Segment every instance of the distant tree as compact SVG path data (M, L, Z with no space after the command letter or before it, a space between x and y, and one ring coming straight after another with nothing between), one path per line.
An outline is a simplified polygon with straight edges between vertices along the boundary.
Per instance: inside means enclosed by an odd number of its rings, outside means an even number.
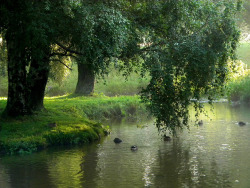
M69 30L64 27L64 24L68 24L67 26L71 27L71 23L67 23L71 18L71 8L77 5L69 1L58 0L56 1L29 1L23 0L17 1L9 0L5 0L0 2L0 31L4 34L4 38L7 43L8 65L8 99L6 108L4 114L11 116L15 116L32 113L32 111L43 109L44 90L48 79L50 64L51 59L57 56L68 56L68 54L60 53L54 47L57 41L66 41L70 36Z
M85 16L84 22L80 22L80 23L77 27L85 32L74 35L75 41L74 47L79 53L77 60L78 68L78 80L75 92L77 94L84 95L88 95L92 93L94 89L95 75L102 75L108 72L108 67L111 62L120 55L122 50L127 44L128 31L129 23L123 16L120 11L104 1L91 1L80 10L83 11L89 16ZM75 14L80 16L79 20L81 20L83 15L81 14Z

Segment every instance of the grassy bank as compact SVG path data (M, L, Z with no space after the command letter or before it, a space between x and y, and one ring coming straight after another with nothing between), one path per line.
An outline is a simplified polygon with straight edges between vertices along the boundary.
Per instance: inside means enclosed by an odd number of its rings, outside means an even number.
M99 139L107 133L107 127L105 127L93 120L103 121L108 119L125 117L126 118L133 118L144 113L145 116L146 109L139 101L138 97L114 97L112 98L99 96L91 97L82 97L64 96L66 97L54 98L45 98L45 104L46 110L31 116L27 116L14 119L0 119L1 124L0 139L1 152L3 153L14 154L31 153L50 146L67 145L75 145L89 143ZM0 113L2 112L6 104L6 99L0 99Z

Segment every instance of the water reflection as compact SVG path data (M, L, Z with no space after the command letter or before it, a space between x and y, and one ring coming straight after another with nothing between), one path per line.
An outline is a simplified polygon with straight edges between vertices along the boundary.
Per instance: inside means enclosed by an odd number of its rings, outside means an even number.
M152 122L147 123L151 125L143 128L139 128L134 124L128 124L121 122L117 124L111 125L112 130L112 134L106 138L100 143L94 143L93 145L70 149L52 149L31 155L25 156L2 157L0 160L0 187L8 188L33 187L81 187L96 188L151 187L168 187L172 188L185 187L248 187L250 183L249 177L250 175L249 166L250 150L249 146L250 142L250 123L243 127L237 125L238 121L250 122L249 113L250 109L243 107L231 108L226 104L217 104L213 112L208 111L210 118L203 116L200 117L204 122L203 126L190 126L190 130L185 130L179 133L178 137L174 138L169 142L164 142L158 135L157 131ZM120 144L114 144L113 140L117 136L124 141ZM130 150L130 145L138 145L138 151L134 152ZM194 116L194 112L191 112L191 116ZM209 121L211 117L214 121Z

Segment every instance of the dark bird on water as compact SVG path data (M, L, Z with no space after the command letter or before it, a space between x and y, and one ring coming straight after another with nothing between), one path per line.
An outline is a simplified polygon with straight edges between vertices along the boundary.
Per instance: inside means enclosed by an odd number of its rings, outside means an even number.
M131 150L134 151L138 150L138 147L136 145L132 145L134 146L131 146Z
M169 136L164 135L163 137L164 141L170 141L171 139L171 137Z
M113 141L117 144L122 142L122 140L118 138L115 138Z
M199 126L203 125L203 121L201 119L198 123Z
M238 125L242 126L246 125L246 123L241 121L237 123L239 124Z

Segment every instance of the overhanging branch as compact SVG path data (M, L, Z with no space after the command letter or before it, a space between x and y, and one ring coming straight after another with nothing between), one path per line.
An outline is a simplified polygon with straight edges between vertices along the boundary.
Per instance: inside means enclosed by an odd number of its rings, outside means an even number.
M58 42L56 42L57 45L66 51L70 53L72 53L78 55L84 55L84 54L78 51L74 50L70 49L72 48L67 47L62 44Z
M57 59L51 59L51 61L58 62L62 64L67 68L72 71L72 68L71 68L63 62L61 60Z

